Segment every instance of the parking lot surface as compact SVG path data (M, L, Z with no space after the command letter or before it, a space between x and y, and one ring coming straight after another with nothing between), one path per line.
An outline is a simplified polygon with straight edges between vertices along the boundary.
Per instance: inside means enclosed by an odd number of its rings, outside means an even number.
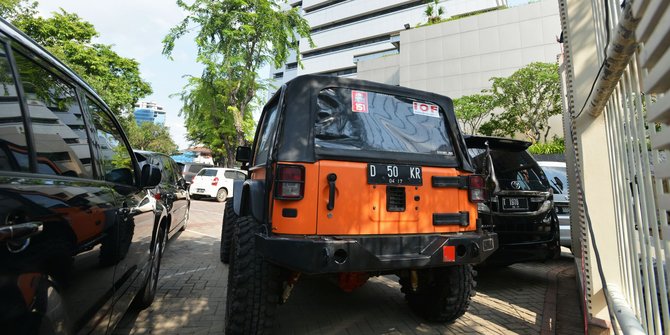
M431 324L412 314L405 302L395 275L373 278L364 286L350 293L343 292L329 278L301 277L288 302L279 308L275 334L578 334L584 332L575 279L574 260L565 252L561 259L544 263L524 263L502 268L479 269L477 292L467 313L452 324ZM208 200L192 201L190 221L186 230L169 242L163 260L157 296L152 306L141 312L128 312L114 334L223 334L226 297L227 267L218 260L223 204Z

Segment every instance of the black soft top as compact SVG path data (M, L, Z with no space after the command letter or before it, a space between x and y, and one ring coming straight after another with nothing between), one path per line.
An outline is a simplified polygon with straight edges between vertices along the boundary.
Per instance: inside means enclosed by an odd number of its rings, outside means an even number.
M280 125L274 157L280 161L293 162L314 162L318 159L335 157L326 157L319 153L315 152L314 141L314 129L317 107L317 97L322 90L329 88L348 88L358 90L412 98L437 104L444 113L447 128L453 146L455 158L453 162L447 164L432 157L422 157L417 163L424 165L447 166L455 167L468 171L474 170L467 152L467 148L460 130L454 113L452 100L448 97L423 91L362 80L320 75L304 75L295 78L286 83L271 99L266 108L276 101L283 104L280 108L283 112L280 119ZM365 159L360 159L367 161L385 161L394 160L392 153L380 153L378 157L368 155ZM406 157L398 161L408 161Z

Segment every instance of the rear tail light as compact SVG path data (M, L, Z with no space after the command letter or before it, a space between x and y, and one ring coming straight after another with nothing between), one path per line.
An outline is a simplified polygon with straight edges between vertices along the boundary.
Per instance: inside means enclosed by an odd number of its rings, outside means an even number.
M304 194L304 189L305 171L303 166L299 165L277 165L277 177L275 183L275 198L283 200L299 200L303 198Z
M469 190L469 197L471 202L476 203L482 203L486 201L486 195L485 182L483 176L479 175L470 175L468 180Z
M213 186L217 186L219 181L219 178L218 177L214 177L211 184Z
M156 192L154 195L154 198L157 200L161 200L161 194L160 192Z

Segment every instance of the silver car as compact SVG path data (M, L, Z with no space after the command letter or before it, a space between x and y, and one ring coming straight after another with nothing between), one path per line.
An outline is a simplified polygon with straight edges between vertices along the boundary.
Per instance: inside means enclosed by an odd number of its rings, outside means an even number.
M538 161L539 166L543 169L552 188L554 193L554 205L559 220L560 242L561 246L571 248L570 216L569 195L569 190L566 172L566 162L546 161Z

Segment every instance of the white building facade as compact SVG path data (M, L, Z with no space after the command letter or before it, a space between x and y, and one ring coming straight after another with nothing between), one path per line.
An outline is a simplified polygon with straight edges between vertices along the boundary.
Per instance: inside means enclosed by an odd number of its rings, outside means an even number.
M414 27L427 21L424 12L427 5L426 0L289 0L289 5L293 7L300 6L304 17L310 25L314 48L304 38L300 40L299 48L304 68L298 66L295 53L289 57L289 62L279 69L272 69L270 77L276 87L298 75L307 74L324 74L351 77L357 77L357 61L383 55L399 54L399 33L410 27ZM494 9L507 4L507 0L442 0L439 5L445 9L444 18L474 12Z

